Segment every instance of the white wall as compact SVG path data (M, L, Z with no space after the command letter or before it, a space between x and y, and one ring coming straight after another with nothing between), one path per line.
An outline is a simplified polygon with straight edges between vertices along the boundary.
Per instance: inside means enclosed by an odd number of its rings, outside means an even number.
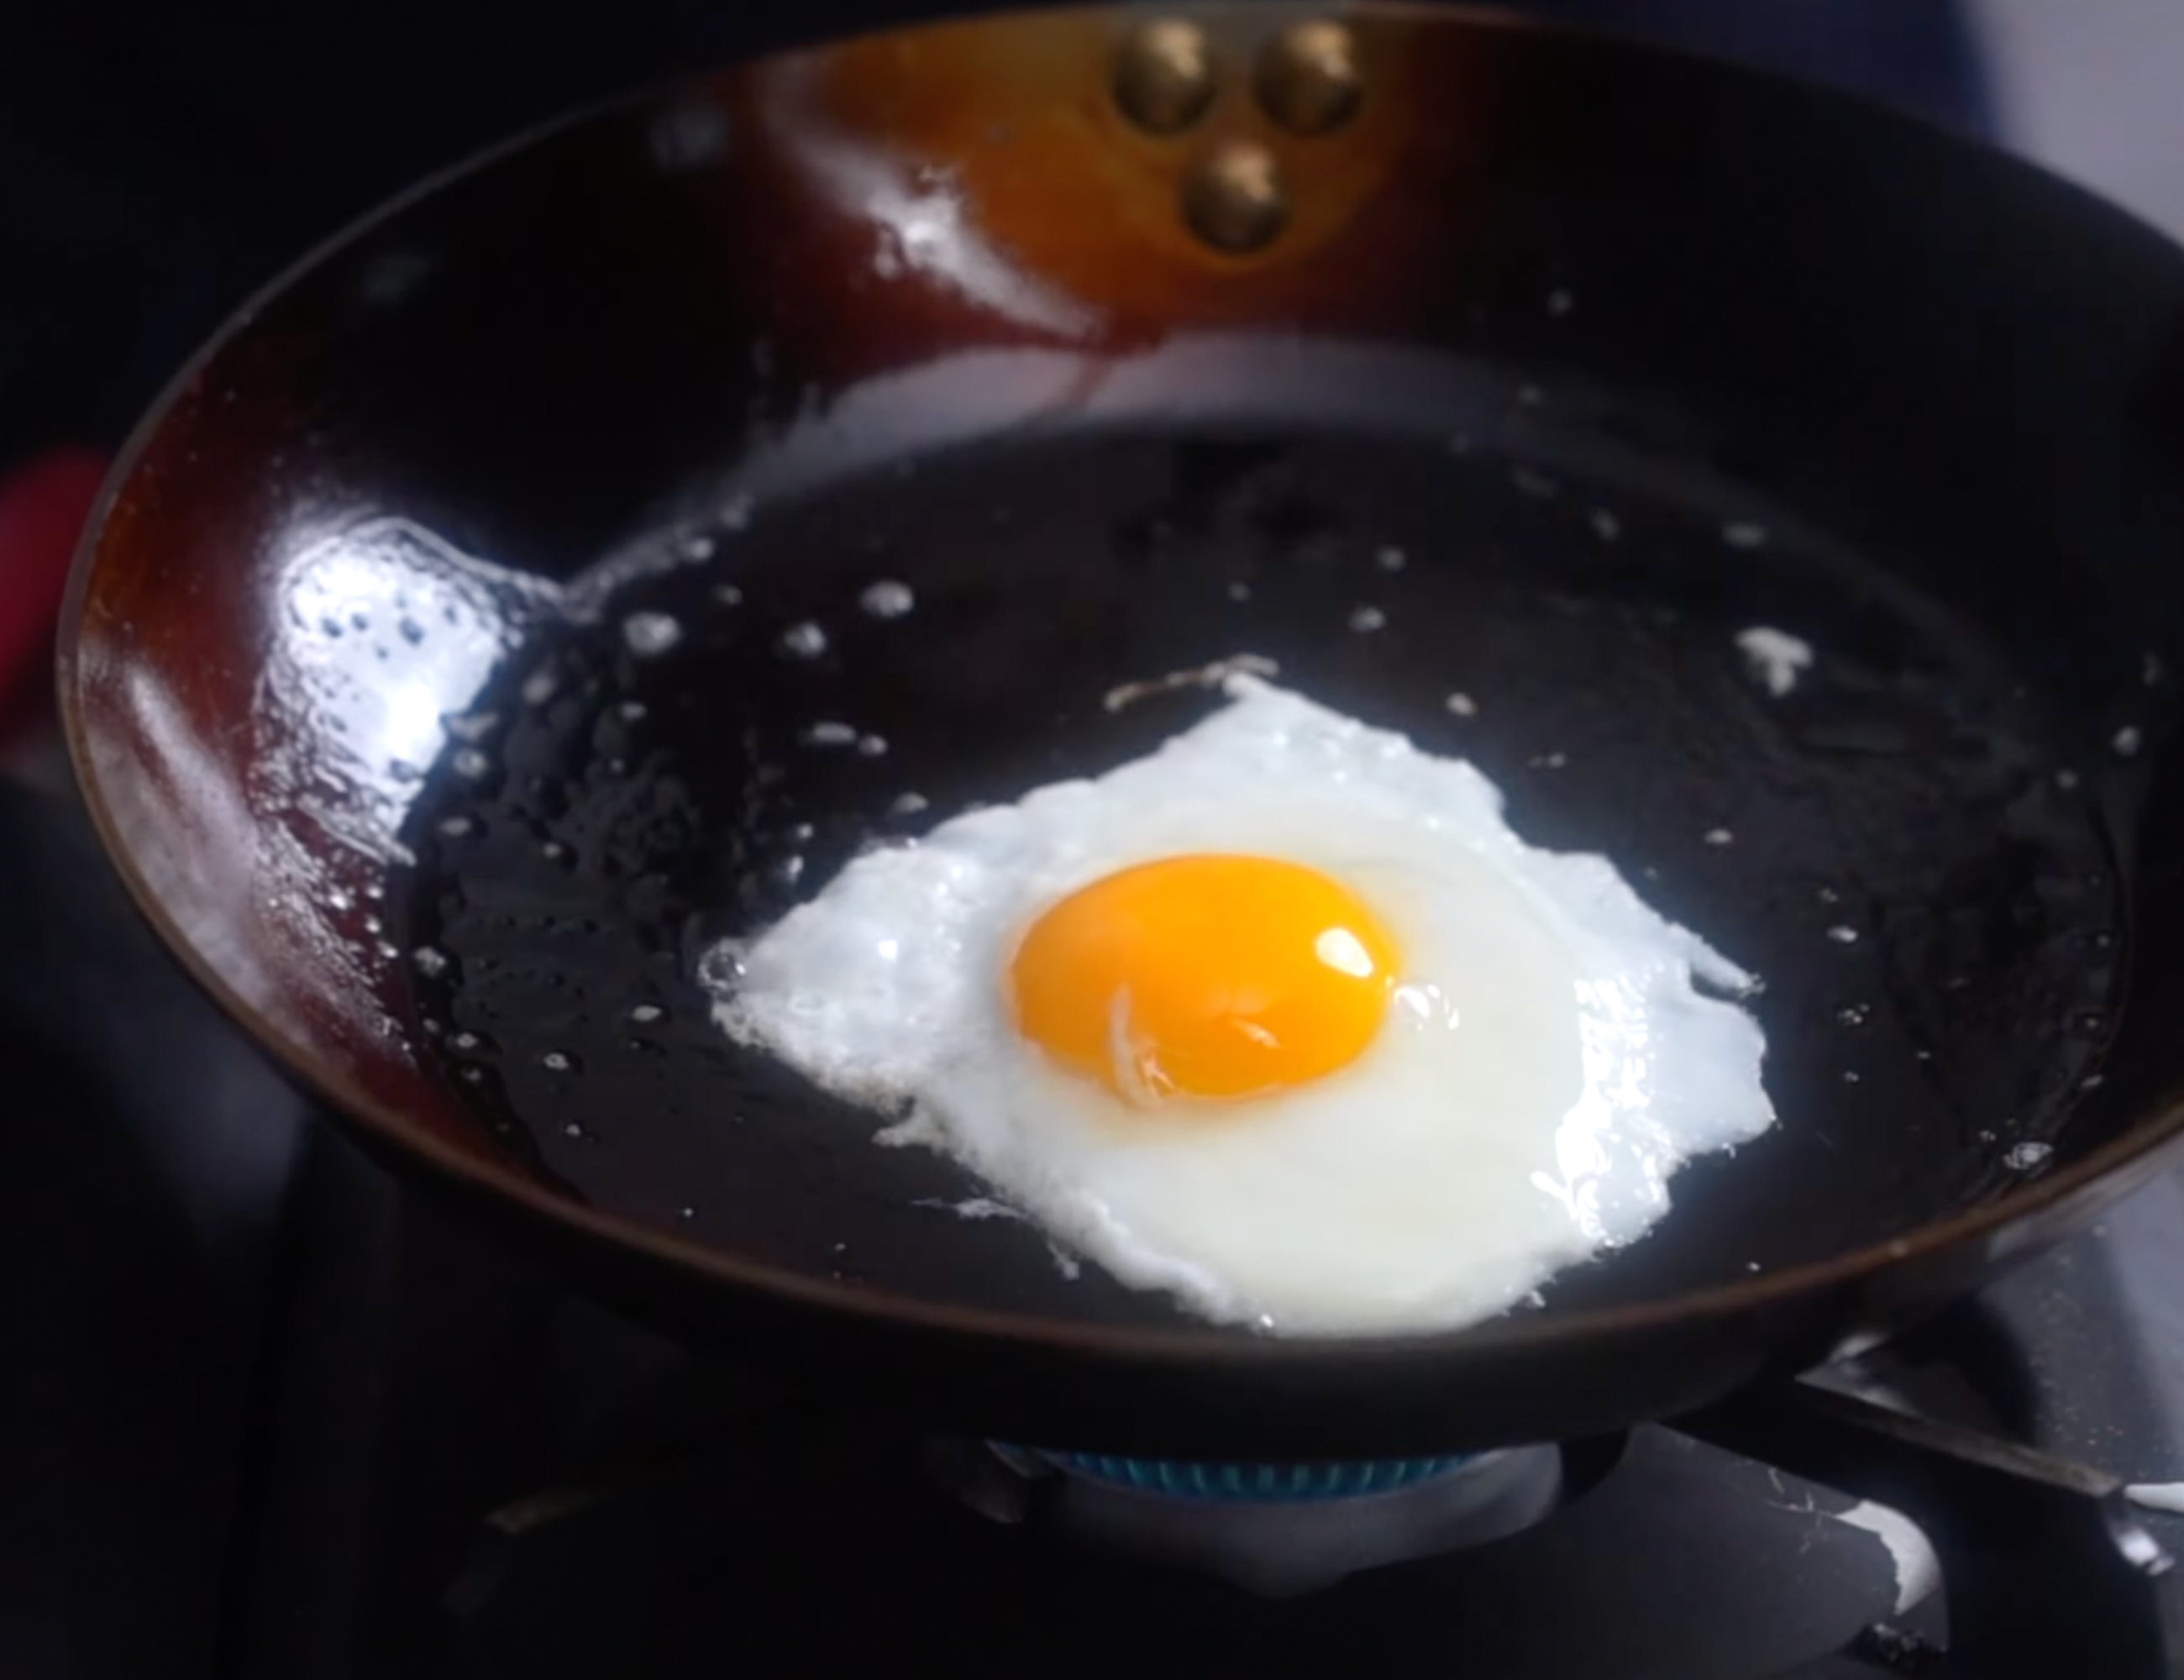
M2184 238L2184 0L1970 0L1967 11L1981 36L2004 138L2010 145Z

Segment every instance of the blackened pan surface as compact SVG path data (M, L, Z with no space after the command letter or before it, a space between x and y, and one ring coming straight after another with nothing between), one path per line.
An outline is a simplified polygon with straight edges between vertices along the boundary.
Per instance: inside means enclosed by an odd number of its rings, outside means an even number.
M956 812L1136 757L1217 704L1195 690L1107 709L1110 689L1247 651L1277 659L1284 682L1438 752L1471 758L1509 793L1514 825L1535 844L1607 854L1656 905L1758 973L1777 1129L1678 1177L1674 1213L1646 1239L1556 1282L1548 1305L1621 1304L1741 1279L1902 1235L2103 1135L2073 1120L2096 1072L2124 973L2126 907L2066 715L1950 610L1763 509L1649 493L1481 452L1460 436L1343 435L1262 420L1165 437L1128 422L904 460L686 531L660 545L666 572L526 643L464 721L404 831L421 859L396 939L424 959L420 992L448 1073L554 1176L589 1199L783 1266L965 1304L1063 1316L1167 1318L1167 1305L1053 1258L1036 1228L954 1211L983 1187L930 1154L874 1144L883 1118L846 1107L717 1032L698 976L705 951L819 891L861 847L909 840ZM1794 637L1814 651L1809 668L1753 656L1754 630ZM1550 395L1521 398L1544 432Z

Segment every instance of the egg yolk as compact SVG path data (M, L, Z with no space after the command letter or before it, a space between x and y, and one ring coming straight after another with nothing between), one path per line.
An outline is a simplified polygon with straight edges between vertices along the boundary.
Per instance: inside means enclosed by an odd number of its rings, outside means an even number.
M1010 976L1018 1030L1063 1065L1141 1106L1173 1097L1232 1099L1304 1084L1346 1066L1371 1043L1385 1014L1401 960L1395 942L1365 904L1342 884L1310 868L1274 859L1233 854L1168 857L1113 873L1058 901L1034 923L1014 955Z

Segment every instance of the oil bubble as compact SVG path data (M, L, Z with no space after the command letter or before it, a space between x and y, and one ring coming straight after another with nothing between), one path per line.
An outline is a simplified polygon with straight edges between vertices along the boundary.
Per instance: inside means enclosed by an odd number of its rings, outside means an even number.
M818 659L827 652L829 646L829 639L824 629L814 620L804 620L792 626L782 634L778 644L782 655L793 660L807 661Z
M499 725L500 720L498 712L486 710L475 712L444 715L442 719L443 726L449 735L458 741L471 744L482 743Z
M621 624L624 643L632 653L640 658L655 658L672 649L683 637L680 623L669 615L645 610L630 615Z

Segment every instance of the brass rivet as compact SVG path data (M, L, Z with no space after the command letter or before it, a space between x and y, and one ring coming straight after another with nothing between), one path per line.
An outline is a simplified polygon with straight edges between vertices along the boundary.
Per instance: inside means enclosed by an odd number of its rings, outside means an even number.
M1289 200L1276 159L1264 145L1247 139L1225 142L1201 159L1185 180L1183 192L1183 212L1192 230L1207 243L1227 253L1241 254L1263 248L1279 233L1289 216Z
M1113 91L1117 104L1134 124L1150 132L1162 135L1177 134L1195 124L1210 105L1216 86L1211 48L1204 31L1194 23L1176 18L1151 20L1134 30L1123 42L1115 62Z
M1347 27L1327 19L1295 24L1271 41L1261 56L1256 81L1258 99L1269 117L1284 129L1301 136L1323 135L1351 119L1362 101L1363 86L1352 34Z

